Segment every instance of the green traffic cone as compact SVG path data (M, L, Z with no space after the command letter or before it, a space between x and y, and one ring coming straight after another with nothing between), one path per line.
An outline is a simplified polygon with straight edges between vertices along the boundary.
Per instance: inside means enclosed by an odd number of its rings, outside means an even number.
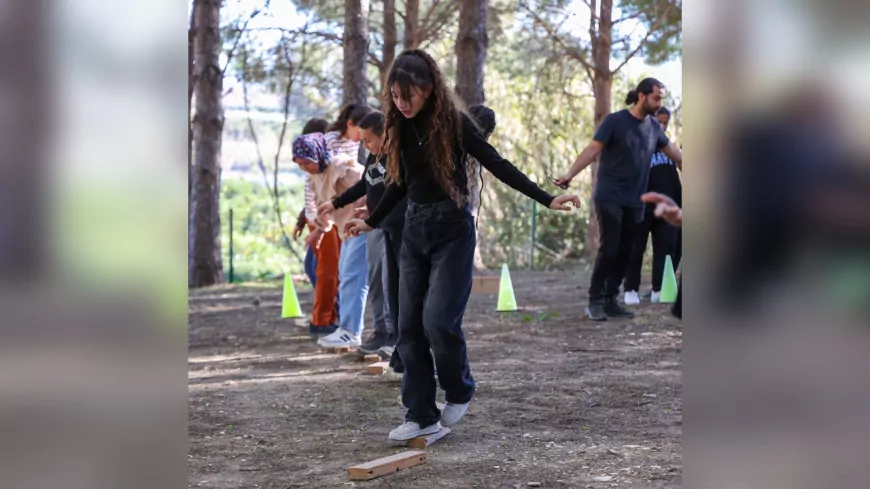
M660 303L672 303L676 302L678 292L677 287L677 283L671 257L672 256L668 255L666 257L664 273L661 288Z
M497 307L497 312L507 312L516 311L517 309L516 301L512 284L508 269L507 264L503 264L501 275Z
M285 276L282 304L282 318L298 318L303 317L291 275L288 272Z

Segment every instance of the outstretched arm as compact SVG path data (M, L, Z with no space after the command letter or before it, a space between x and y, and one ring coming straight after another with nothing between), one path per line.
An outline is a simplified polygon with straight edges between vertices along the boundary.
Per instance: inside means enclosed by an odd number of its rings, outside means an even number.
M661 151L672 160L673 160L677 167L682 171L682 154L680 148L673 144L673 142L669 142Z
M661 218L673 226L677 227L681 227L682 223L682 209L677 205L673 199L663 194L652 192L642 194L641 199L644 203L656 204L654 212L655 217Z
M366 195L366 183L364 178L361 178L360 180L342 194L332 199L332 204L335 210L355 202Z
M478 160L481 164L497 178L519 192L547 207L553 202L554 197L534 183L528 177L500 155L478 132L469 118L463 114L462 126L463 130L462 138L465 148L469 154Z
M574 177L591 164L603 149L604 145L600 141L592 140L576 159L574 163L566 173L554 181L557 186L566 189Z
M384 220L407 193L407 189L404 184L392 183L387 185L384 193L376 208L372 211L370 217L365 222L369 227L373 229L379 226L382 221Z

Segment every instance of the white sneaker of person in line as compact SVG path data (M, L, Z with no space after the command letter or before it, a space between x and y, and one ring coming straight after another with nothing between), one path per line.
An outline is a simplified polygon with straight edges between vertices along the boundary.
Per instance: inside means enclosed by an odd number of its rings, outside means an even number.
M441 430L442 426L439 422L426 427L421 427L418 423L412 422L406 422L389 433L389 439L395 441L406 441L418 437L436 433Z
M447 403L441 413L441 424L446 427L451 427L457 424L464 416L467 412L470 403L459 404Z
M652 291L650 299L652 303L660 303L661 301L661 292L658 292Z
M640 305L640 299L637 291L626 291L624 295L624 303L627 305Z
M322 347L345 347L343 346L356 347L361 345L361 336L352 334L352 333L344 329L339 329L336 333L340 333L337 337L331 338L329 336L325 337L318 342Z
M333 341L337 339L346 331L338 327L334 332L329 334L322 337L317 340L317 344L321 346L326 346L322 343L325 341Z

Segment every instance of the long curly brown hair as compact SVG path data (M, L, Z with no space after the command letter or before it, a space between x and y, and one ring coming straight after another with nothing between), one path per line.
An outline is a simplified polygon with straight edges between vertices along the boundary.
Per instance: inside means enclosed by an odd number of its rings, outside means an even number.
M432 90L422 110L432 114L425 140L431 155L428 162L433 168L433 174L438 182L454 202L460 205L463 198L453 180L453 174L458 163L454 161L453 144L461 144L461 117L452 92L443 74L432 57L423 50L415 49L402 52L393 63L383 90L383 104L386 109L384 152L388 155L387 174L387 182L402 182L399 172L400 156L401 122L405 117L398 109L391 95L391 88L396 86L403 100L410 100L412 87L422 91Z

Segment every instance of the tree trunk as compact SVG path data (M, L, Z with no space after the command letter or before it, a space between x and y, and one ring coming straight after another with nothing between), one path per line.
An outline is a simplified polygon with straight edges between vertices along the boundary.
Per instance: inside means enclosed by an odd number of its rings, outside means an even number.
M396 46L398 42L396 26L396 19L395 0L383 0L384 10L384 24L382 56L380 75L382 92L386 89L385 85L387 80L388 74L395 57Z
M49 65L43 63L45 39L41 34L46 26L40 2L6 2L0 21L2 28L2 41L6 47L1 58L4 70L0 94L3 98L3 110L0 114L2 158L0 165L0 176L3 211L0 215L0 282L7 286L22 287L28 281L35 280L44 269L46 252L50 250L47 234L43 230L48 223L45 212L48 198L47 178L57 177L46 163L50 134L48 118L56 114L54 93L51 89Z
M369 7L369 0L345 0L345 28L343 42L343 89L344 95L343 104L354 103L367 103L367 87L366 68L368 53L368 33L367 22Z
M420 41L418 34L419 26L419 0L406 0L405 30L404 49L416 49Z
M459 18L459 32L455 47L455 51L457 58L457 66L456 91L460 98L469 106L484 103L484 70L486 59L488 40L486 25L487 0L461 0Z
M594 127L596 131L603 120L611 111L611 100L612 74L610 68L610 63L612 36L612 0L601 0L600 9L598 14L597 31L592 39L593 47L593 90L595 98L594 115ZM594 261L600 245L600 231L593 199L590 195L590 214L587 232L587 241L586 246L589 259ZM597 159L590 167L592 196L597 184L598 162ZM596 2L593 1L591 10L594 17ZM596 24L595 19L591 19L591 30Z
M459 31L455 47L457 63L456 90L457 94L467 107L483 103L485 99L483 83L488 41L486 26L486 20L487 0L461 0L459 15ZM480 245L475 248L474 259L474 266L478 271L486 268L480 253Z
M222 71L219 65L219 56L222 47L220 33L220 16L221 0L195 0L194 15L197 28L195 36L195 115L193 120L195 153L193 179L192 213L194 218L190 228L189 259L189 286L194 287L207 286L222 282L223 278L220 238L220 216L219 212L221 139L224 116L222 106Z
M192 193L192 175L193 133L193 128L191 119L192 115L192 100L194 88L194 47L195 25L195 11L192 7L190 18L188 34L188 203L189 207Z

